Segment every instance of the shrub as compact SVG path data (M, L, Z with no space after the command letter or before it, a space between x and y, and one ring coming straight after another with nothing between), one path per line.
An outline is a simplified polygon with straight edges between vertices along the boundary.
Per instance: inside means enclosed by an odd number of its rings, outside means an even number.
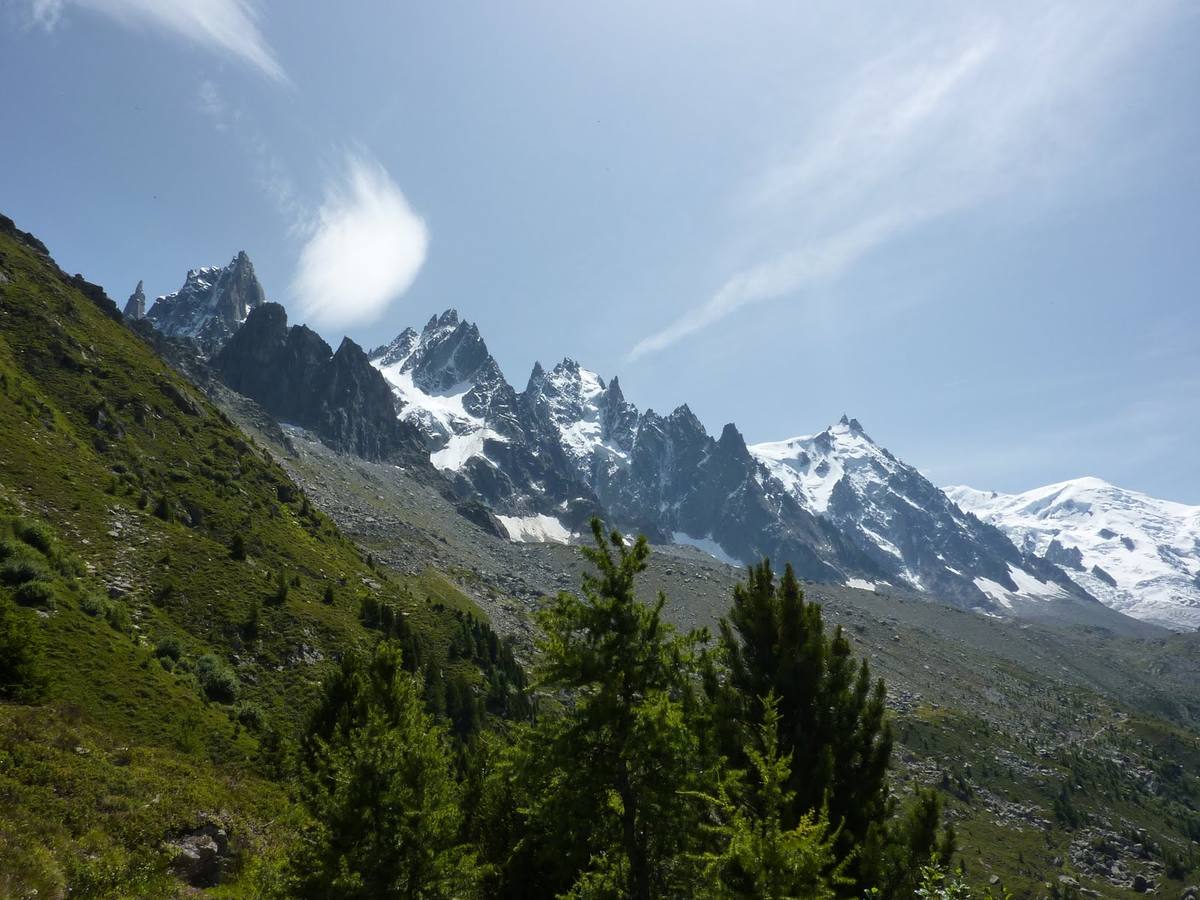
M0 582L10 585L18 585L41 578L47 577L48 573L46 566L40 561L28 556L12 556L0 565Z
M168 577L155 591L154 598L156 605L161 605L168 601L176 595L178 591L178 587L173 578Z
M46 678L42 668L42 648L40 634L30 613L19 609L6 600L0 599L0 697L28 702L37 699L45 688Z
M173 636L167 636L160 639L157 643L155 649L155 655L161 659L170 659L176 662L182 657L182 648L177 638Z
M125 605L118 601L110 601L105 604L104 616L110 627L120 632L128 632L132 630L132 622L128 611Z
M254 703L248 702L241 702L235 709L236 718L239 723L251 731L261 731L265 722L265 716L261 707Z
M171 503L169 498L165 495L160 495L157 499L152 513L158 518L165 521L171 521L174 517Z
M87 594L82 599L80 603L80 609L86 614L90 616L99 616L104 614L108 605L106 600L94 594Z
M242 624L240 630L243 639L249 641L257 638L260 630L261 610L261 605L255 600L251 607L246 619Z
M212 653L201 656L196 662L195 673L202 690L209 699L223 703L230 703L236 700L240 687L237 677L229 666Z
M17 521L14 526L14 532L20 540L48 556L52 554L54 546L53 536L48 527L41 523Z
M19 605L33 607L41 607L49 609L55 609L57 604L57 596L50 584L44 581L28 581L19 587L14 594L14 599Z
M289 581L286 574L282 569L277 573L276 586L274 592L270 595L269 600L273 605L283 605L287 600L289 593Z

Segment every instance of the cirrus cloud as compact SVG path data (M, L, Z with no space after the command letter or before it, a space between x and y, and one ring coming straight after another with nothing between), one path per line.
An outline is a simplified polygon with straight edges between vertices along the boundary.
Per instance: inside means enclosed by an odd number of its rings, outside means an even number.
M732 233L745 232L749 258L721 280L708 297L683 309L628 351L630 361L664 350L749 306L779 299L816 304L812 289L831 284L877 251L935 221L985 213L1001 201L1044 204L1080 188L1082 172L1103 167L1113 156L1114 123L1129 96L1131 76L1147 43L1184 14L1180 0L1021 0L991 6L952 5L955 14L929 19L915 13L878 32L864 59L857 56L859 41L845 42L857 49L836 68L850 77L830 79L835 89L794 118L812 123L783 159L766 166L739 191Z
M164 32L237 57L277 82L288 82L287 76L258 27L256 10L248 0L32 0L32 16L34 21L48 30L55 28L61 21L66 7L73 5L105 15L128 28L147 28Z
M343 174L328 186L311 235L301 251L291 287L299 320L318 326L339 327L368 323L377 319L390 303L409 288L425 261L429 239L425 223L410 207L403 193L380 164L362 154L348 153Z

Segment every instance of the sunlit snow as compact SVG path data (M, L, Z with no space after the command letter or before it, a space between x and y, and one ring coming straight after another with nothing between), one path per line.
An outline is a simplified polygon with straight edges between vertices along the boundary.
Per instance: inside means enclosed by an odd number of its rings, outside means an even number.
M1154 498L1114 486L1098 478L1084 477L1012 495L983 491L964 486L948 487L946 492L960 507L1001 528L1021 549L1045 556L1053 539L1066 550L1079 549L1082 568L1062 567L1069 576L1104 603L1133 617L1192 630L1200 625L1200 508ZM1110 577L1115 586L1093 570L1093 566Z
M571 533L557 518L542 514L527 516L496 516L505 528L511 540L521 542L539 542L570 543Z

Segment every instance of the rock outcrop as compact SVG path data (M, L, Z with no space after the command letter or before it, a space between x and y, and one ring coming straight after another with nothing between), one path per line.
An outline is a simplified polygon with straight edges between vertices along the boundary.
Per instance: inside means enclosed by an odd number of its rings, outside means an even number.
M241 250L226 267L202 267L188 272L183 286L177 292L158 298L144 317L159 331L168 337L187 338L195 340L206 357L213 355L227 342L254 309L266 302L264 291L256 276L253 265L245 252Z
M335 353L317 333L302 325L289 327L285 310L278 304L264 303L255 307L234 335L211 361L221 380L232 389L258 402L281 422L297 424L314 432L332 448L376 460L423 451L424 443L414 429L399 419L391 390L359 346L346 337Z
M136 320L142 319L146 313L146 299L144 291L143 281L139 280L134 292L129 297L123 310L123 314L127 319Z

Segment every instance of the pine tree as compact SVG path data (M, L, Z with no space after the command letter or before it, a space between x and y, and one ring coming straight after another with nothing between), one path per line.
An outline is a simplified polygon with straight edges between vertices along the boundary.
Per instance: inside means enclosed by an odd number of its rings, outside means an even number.
M710 800L720 823L715 828L719 850L708 855L698 897L720 900L825 900L834 896L833 883L840 881L827 820L812 812L804 814L793 828L784 827L783 815L795 796L786 786L792 773L791 757L780 750L778 733L780 721L777 698L772 694L763 700L763 721L757 729L756 739L745 751L751 768L746 773L738 772L720 784L718 796Z
M825 809L836 834L837 859L846 860L856 855L854 850L870 840L879 843L877 832L892 812L885 781L893 742L885 714L885 694L882 680L872 683L866 660L856 666L848 641L838 626L832 637L827 634L820 604L806 602L790 564L778 585L768 560L749 569L747 581L735 587L733 608L720 627L720 642L728 667L728 680L707 679L716 709L716 736L732 759L742 760L747 728L761 727L767 713L760 699L773 692L778 697L780 748L793 759L787 789L791 797L783 813L784 826L793 827L806 815ZM850 870L861 888L872 882L871 861L857 853Z
M325 898L460 898L477 896L478 871L473 852L460 844L460 790L449 769L452 756L444 731L424 712L419 684L403 669L400 649L383 640L369 657L347 655L339 673L328 683L302 745L302 794L314 823L295 862L301 896Z
M541 881L507 888L510 896L626 897L641 900L670 895L687 876L681 850L695 830L696 801L687 794L697 775L697 743L688 722L697 635L680 636L660 618L665 597L648 606L635 598L635 577L645 569L649 548L644 536L631 544L615 531L606 535L599 520L592 521L595 546L583 550L598 572L584 575L582 597L562 593L540 617L542 627L540 685L561 692L569 707L561 717L544 719L531 731L516 759L498 768L511 777L503 787L526 805L524 832L508 864L514 873L537 871Z

